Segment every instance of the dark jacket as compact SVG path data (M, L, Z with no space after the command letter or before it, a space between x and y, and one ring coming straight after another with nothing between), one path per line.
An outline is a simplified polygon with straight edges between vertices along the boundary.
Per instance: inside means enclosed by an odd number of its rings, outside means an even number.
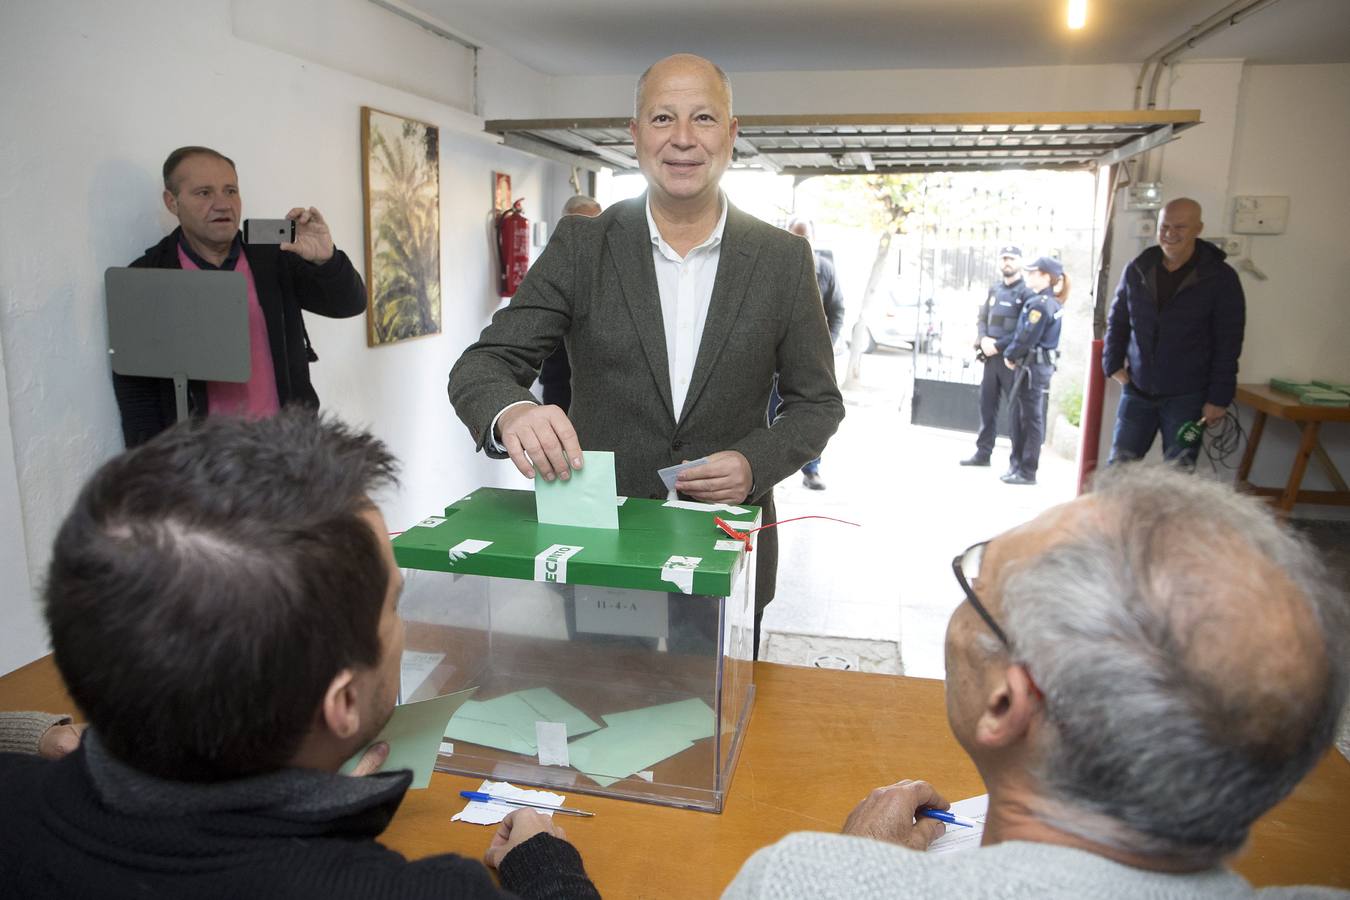
M1062 328L1062 307L1051 288L1047 287L1039 293L1031 293L1022 306L1016 330L1004 353L1005 357L1015 363L1021 363L1034 350L1057 351Z
M1001 280L991 285L986 301L980 308L977 320L977 339L974 346L979 349L981 338L992 337L1000 353L1004 352L1013 338L1025 301L1035 294L1020 276L1011 285Z
M1203 392L1208 403L1226 408L1234 397L1245 324L1245 297L1236 271L1224 262L1225 253L1209 242L1197 240L1194 268L1161 310L1157 302L1155 274L1163 259L1160 247L1148 248L1126 267L1110 309L1103 353L1103 371L1108 377L1128 364L1130 381L1139 391L1155 397Z
M722 450L737 450L749 461L754 481L748 503L763 506L765 522L775 521L772 487L820 454L846 412L835 380L834 361L810 247L805 240L729 206L707 318L683 409L673 409L665 333L644 195L613 204L598 217L564 216L512 299L453 366L448 387L451 402L479 449L501 459L487 442L494 417L511 402L533 400L528 389L545 357L563 340L572 364L570 419L585 450L614 450L617 490L627 497L666 497L657 469ZM762 532L756 547L757 609L773 596L777 551L775 531ZM776 372L783 411L770 426L765 415Z
M845 305L842 291L839 286L832 252L816 250L814 253L817 282L826 318L832 344L837 341L842 330L845 316Z
M253 274L268 333L280 404L297 403L316 409L320 403L309 378L309 363L317 360L306 333L301 309L337 319L358 315L366 309L365 285L345 254L338 249L324 265L316 265L272 245L245 244L243 250ZM176 422L176 404L172 379L113 375L113 385L121 415L125 444L129 448L143 443ZM177 250L181 229L177 229L146 251L131 267L181 269ZM193 380L188 385L189 413L195 417L207 414L206 382Z
M657 469L721 450L738 450L750 462L757 492L751 504L820 453L844 416L812 255L807 242L732 207L728 208L719 264L702 339L683 409L673 410L669 364L644 196L613 204L598 217L564 216L508 306L498 311L478 340L465 351L451 371L448 388L453 407L469 429L477 447L500 459L486 442L495 416L510 403L534 399L528 390L544 360L562 340L572 364L572 404L569 414L584 449L614 450L618 490L627 496L665 497ZM784 411L769 428L765 415L774 374L778 373Z
M402 800L412 775L407 770L358 778L310 770L291 769L217 784L186 784L161 780L132 769L110 756L92 732L87 732L80 748L57 762L18 754L0 755L0 895L19 898L225 898L422 898L484 900L511 896L497 889L480 861L444 854L412 862L376 842ZM500 870L503 885L523 898L598 898L571 844L540 834L508 853Z

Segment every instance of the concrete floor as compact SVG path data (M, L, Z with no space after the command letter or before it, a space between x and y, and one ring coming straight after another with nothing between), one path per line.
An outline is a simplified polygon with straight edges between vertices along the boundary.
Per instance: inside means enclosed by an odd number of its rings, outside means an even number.
M1008 441L1000 438L991 468L962 468L957 461L974 453L974 434L909 425L910 354L883 350L863 358L863 389L845 391L847 416L822 458L821 473L828 489L819 492L806 489L798 476L785 480L775 489L779 520L816 513L859 522L860 529L816 519L786 524L779 531L781 549L776 598L765 612L761 658L793 664L851 668L932 678L944 678L943 641L947 620L963 596L951 572L951 559L971 544L989 538L1076 494L1076 466L1045 447L1037 485L1017 487L1001 484L998 476L1007 469Z

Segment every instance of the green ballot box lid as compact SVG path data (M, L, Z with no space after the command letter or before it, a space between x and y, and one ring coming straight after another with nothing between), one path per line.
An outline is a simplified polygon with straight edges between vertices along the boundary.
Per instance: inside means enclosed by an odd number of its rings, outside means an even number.
M680 508L661 500L627 498L618 506L618 530L540 524L537 519L532 491L482 488L446 507L443 515L425 519L392 540L396 559L401 568L562 583L728 597L748 553L713 522L718 516L740 531L759 523L760 507L741 505L732 509Z

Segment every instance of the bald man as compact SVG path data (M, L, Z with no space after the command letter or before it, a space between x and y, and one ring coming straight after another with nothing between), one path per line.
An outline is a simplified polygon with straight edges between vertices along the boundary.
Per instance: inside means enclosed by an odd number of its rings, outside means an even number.
M1199 237L1203 230L1201 205L1189 198L1178 198L1168 203L1159 213L1156 245L1148 248L1126 267L1110 310L1103 351L1103 371L1123 386L1109 459L1113 463L1143 458L1161 430L1164 458L1191 468L1197 458L1198 444L1187 445L1178 435L1189 422L1219 423L1233 399L1245 325L1245 297L1236 271L1224 262L1226 253Z
M1138 465L1107 470L1091 493L956 556L953 567L964 600L950 618L946 641L946 706L950 729L979 771L989 796L981 847L960 853L925 852L945 826L918 812L949 807L940 784L905 780L875 790L852 811L839 835L802 832L753 855L723 900L889 897L1042 898L1331 898L1345 893L1303 888L1254 889L1226 865L1242 849L1253 822L1293 790L1329 747L1347 689L1347 596L1309 546L1280 524L1261 500L1166 467ZM899 774L907 758L904 747L859 749L891 751Z
M809 243L736 209L719 188L737 137L730 83L722 69L702 57L678 53L651 66L638 81L630 132L648 189L645 195L613 204L598 217L565 216L514 297L451 369L449 398L479 448L494 458L510 458L523 476L565 480L584 464L583 450L613 450L619 494L663 499L668 494L656 470L688 460L708 461L682 471L674 487L680 496L705 503L762 505L765 522L775 521L772 487L819 454L845 414L834 376L831 345ZM528 390L543 359L561 339L573 364L570 411L536 403ZM755 648L764 607L773 596L776 573L776 534L761 531L756 547ZM775 371L784 405L770 424L765 414Z

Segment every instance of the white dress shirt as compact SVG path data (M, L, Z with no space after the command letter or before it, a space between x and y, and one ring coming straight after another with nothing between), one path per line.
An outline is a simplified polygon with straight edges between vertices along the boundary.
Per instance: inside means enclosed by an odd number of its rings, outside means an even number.
M677 421L682 412L707 318L721 252L721 244L727 216L727 202L722 197L720 219L711 234L682 258L662 237L652 215L649 200L646 211L665 335L673 408Z
M678 420L683 408L705 326L720 257L722 239L727 217L728 205L724 194L720 199L721 213L716 226L708 237L682 257L662 237L653 217L648 199L646 211L666 343L672 407ZM514 406L532 401L517 401L502 409L493 420L488 437L489 444L498 452L506 452L496 436L497 423L503 413Z

